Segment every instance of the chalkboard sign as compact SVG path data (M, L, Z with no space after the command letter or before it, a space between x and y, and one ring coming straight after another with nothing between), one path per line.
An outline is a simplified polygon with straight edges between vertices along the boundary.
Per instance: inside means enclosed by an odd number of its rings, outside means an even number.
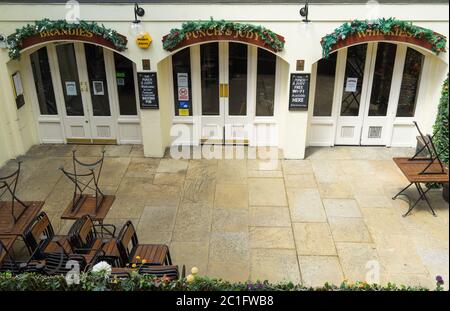
M309 93L310 79L310 74L304 74L292 73L290 79L290 89L289 106L289 110L304 109L308 108Z
M156 72L138 72L138 84L140 104L141 109L159 109L158 95L157 82L157 76Z

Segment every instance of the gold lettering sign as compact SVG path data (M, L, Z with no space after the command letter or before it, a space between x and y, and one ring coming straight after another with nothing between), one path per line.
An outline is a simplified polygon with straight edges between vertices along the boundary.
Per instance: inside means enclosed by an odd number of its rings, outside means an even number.
M59 29L45 30L40 32L39 34L41 38L47 37L64 36L77 36L89 38L93 37L94 35L93 33L87 30L79 28L73 28L71 29Z
M409 32L402 30L396 29L394 33L394 31L390 31L386 33L384 33L377 29L375 30L370 30L370 29L363 32L363 31L357 33L358 38L370 37L375 36L381 36L385 35L389 36L408 37L412 37L413 35Z
M209 28L207 29L202 29L189 32L185 33L185 41L189 42L190 41L195 41L212 39L227 40L250 41L257 41L261 38L259 36L256 32L250 31L239 31L228 29L222 30L218 28L211 29Z

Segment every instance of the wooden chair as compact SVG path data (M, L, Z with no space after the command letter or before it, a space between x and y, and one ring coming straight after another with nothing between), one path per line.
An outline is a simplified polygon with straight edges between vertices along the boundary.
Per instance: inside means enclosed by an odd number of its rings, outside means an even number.
M97 252L102 250L104 259L112 264L110 259L103 249L116 249L115 233L116 229L114 225L104 224L94 224L90 216L86 215L74 222L68 234L68 242L73 252L73 253L80 254L87 256L88 264Z
M123 227L117 237L117 246L120 256L120 263L122 267L129 263L139 263L144 259L148 265L172 265L172 262L168 246L160 244L139 244L137 235L134 227L131 221L128 221ZM140 260L136 258L140 256Z
M68 238L65 236L56 236L49 218L45 212L41 212L40 214L36 216L28 226L25 231L24 235L24 239L25 243L30 251L35 253L35 259L45 259L45 253L51 252L54 246L53 244L57 241L64 244L63 240ZM70 251L70 249L66 249L66 251ZM45 250L48 248L50 250Z
M171 280L177 280L181 278L185 278L185 266L183 265L181 274L180 276L179 267L175 265L171 265L159 266L143 264L139 269L139 273L142 274L146 274L153 275L157 277L165 277Z
M33 260L34 254L31 254L27 260L17 260L13 255L5 246L0 239L0 254L5 253L4 259L0 263L0 272L8 271L14 274L17 274L25 272L41 272L45 266L45 262Z
M178 266L174 265L157 266L153 265L143 264L138 270L139 274L147 274L152 275L156 277L166 277L170 280L177 280L185 277L185 266L182 267L181 274ZM119 278L125 278L129 277L133 269L129 268L112 268L111 276Z

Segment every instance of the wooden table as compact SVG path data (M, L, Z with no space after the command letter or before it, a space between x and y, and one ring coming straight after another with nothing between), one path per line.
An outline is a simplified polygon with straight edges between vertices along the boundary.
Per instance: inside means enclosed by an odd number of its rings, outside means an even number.
M101 224L109 211L115 199L115 195L105 195L102 203L98 209L96 209L96 203L95 196L91 195L86 195L86 197L81 204L79 208L74 211L72 211L73 206L71 201L68 205L61 217L61 219L68 219L75 220L80 218L85 215L89 215L93 221L99 221Z
M12 247L15 241L16 241L17 235L0 235L0 240L2 243L1 245L5 247L6 249L7 250L1 249L0 250L0 267L1 265L1 264L5 258L7 253Z
M18 235L23 236L24 232L28 226L41 210L44 204L44 201L31 201L29 202L23 202L28 206L27 208L23 207L19 202L15 202L14 208L16 212L15 214L20 214L17 210L23 211L21 210L25 209L23 213L15 223L11 213L12 209L11 202L0 202L0 235Z
M406 195L403 192L407 190L412 185L414 184L419 194L419 197L412 205L410 201L410 206L407 212L403 216L409 215L414 208L421 200L425 200L434 216L437 216L426 195L430 188L423 190L421 183L449 183L449 176L448 169L445 169L443 173L439 162L432 163L424 173L424 169L430 164L430 160L412 160L409 158L399 157L393 159L396 164L410 183L410 184L403 189L391 199L396 199L400 195Z

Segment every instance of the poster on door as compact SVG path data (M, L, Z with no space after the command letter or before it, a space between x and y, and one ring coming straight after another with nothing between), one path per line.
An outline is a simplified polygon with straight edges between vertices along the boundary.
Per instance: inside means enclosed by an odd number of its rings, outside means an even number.
M188 87L178 87L178 100L181 101L188 101L189 99L189 91Z
M68 96L77 96L76 82L74 81L67 81L65 82L66 94Z
M177 83L178 87L188 87L188 73L177 73Z
M358 78L352 77L348 77L346 81L346 85L345 90L347 92L356 92L357 90L357 86Z

